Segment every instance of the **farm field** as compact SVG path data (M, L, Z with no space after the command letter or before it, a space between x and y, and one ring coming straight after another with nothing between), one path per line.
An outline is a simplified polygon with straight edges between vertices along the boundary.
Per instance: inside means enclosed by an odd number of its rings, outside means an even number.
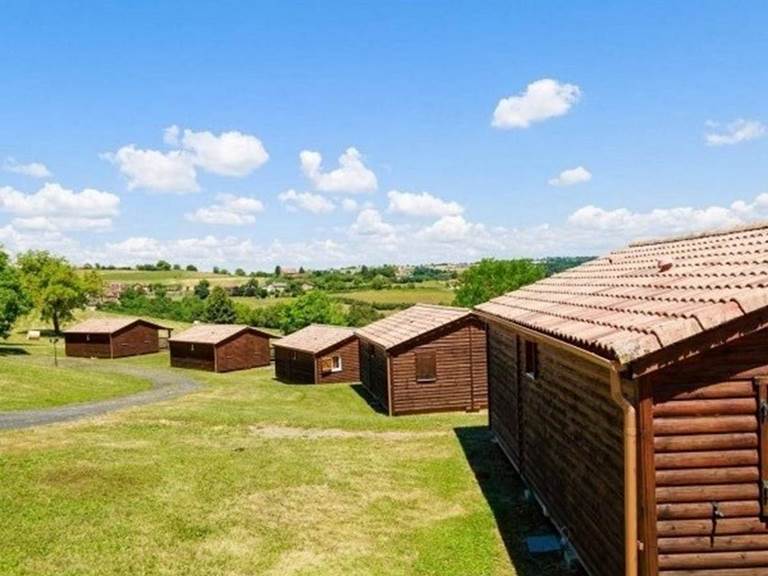
M449 414L391 418L380 414L357 385L291 386L274 381L272 367L222 375L169 369L167 353L95 363L99 371L122 366L183 373L203 385L198 391L171 401L129 409L77 422L0 433L0 507L5 522L0 523L0 573L7 575L227 574L272 575L433 575L560 576L557 559L530 557L525 550L523 537L551 530L537 508L522 499L522 484L488 436L485 414ZM46 362L50 347L17 340L9 344L19 352L2 360L23 367L25 350L37 362Z
M450 305L454 297L454 293L450 290L444 287L433 287L401 288L393 288L378 290L366 290L337 293L331 294L334 296L348 298L374 304L393 304L397 303L410 304L422 303L425 304L439 304Z
M102 269L97 271L106 283L113 282L152 284L156 283L165 284L179 284L192 287L202 279L206 279L213 285L231 286L245 282L247 278L231 275L214 274L210 272L194 272L182 270L156 271L130 270L106 270Z

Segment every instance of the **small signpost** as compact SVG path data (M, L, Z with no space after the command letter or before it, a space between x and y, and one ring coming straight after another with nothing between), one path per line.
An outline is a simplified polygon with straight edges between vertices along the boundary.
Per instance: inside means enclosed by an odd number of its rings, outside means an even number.
M58 337L51 337L49 340L53 347L54 357L54 366L58 368L57 346L59 339Z

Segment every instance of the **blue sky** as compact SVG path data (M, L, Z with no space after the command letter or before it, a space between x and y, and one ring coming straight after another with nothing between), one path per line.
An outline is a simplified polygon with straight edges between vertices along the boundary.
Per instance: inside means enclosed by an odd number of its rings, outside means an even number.
M599 253L638 238L732 225L768 216L768 68L768 5L764 2L691 2L529 2L260 2L4 3L0 31L0 240L9 251L48 247L78 261L131 263L158 259L254 269L283 265L332 266L361 263L472 260L485 256L508 257ZM337 171L342 154L348 166Z

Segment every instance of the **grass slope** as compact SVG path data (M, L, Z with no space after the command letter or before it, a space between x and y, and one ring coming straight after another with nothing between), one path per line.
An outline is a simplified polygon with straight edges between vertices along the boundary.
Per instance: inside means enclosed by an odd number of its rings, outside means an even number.
M103 366L87 368L84 363L73 363L65 359L61 360L59 367L55 369L51 361L43 363L34 362L23 356L4 357L0 363L0 411L6 411L42 408L100 400L131 394L150 388L151 384L148 380L132 376L112 374L103 370ZM15 348L0 345L0 357Z
M292 386L276 382L269 368L220 375L192 372L205 385L201 391L170 402L137 408L86 421L0 434L0 515L0 573L6 575L127 575L131 574L238 575L371 575L510 576L559 575L555 559L533 559L524 552L521 536L547 529L538 510L522 501L522 485L487 435L485 415L459 414L390 418L375 411L359 387L346 385ZM167 365L167 355L160 354L119 361L153 368Z

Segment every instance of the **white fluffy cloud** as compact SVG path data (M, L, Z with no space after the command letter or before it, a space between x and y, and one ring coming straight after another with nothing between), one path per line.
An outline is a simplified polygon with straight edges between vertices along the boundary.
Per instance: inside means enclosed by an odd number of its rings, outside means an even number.
M329 213L335 210L335 206L333 202L321 195L308 192L298 193L293 188L279 194L278 198L286 207L290 211L302 210L317 214Z
M193 192L200 190L197 178L197 169L224 176L241 177L248 175L267 161L269 156L261 141L254 136L236 131L223 132L219 136L207 131L197 132L186 129L182 133L178 126L174 125L164 129L163 139L166 144L178 148L167 152L149 149L139 149L133 144L122 147L116 153L105 153L100 156L116 165L128 179L128 188L180 193Z
M766 126L760 122L755 120L738 119L725 125L710 121L707 124L712 131L705 134L705 140L708 145L713 146L735 145L739 143L757 139L763 137L766 133Z
M355 147L350 147L338 158L339 168L326 172L322 171L322 157L319 152L307 150L301 151L300 156L301 170L312 183L317 190L326 192L354 193L375 191L378 186L377 178L373 171L365 166L361 153Z
M14 216L13 225L17 228L40 230L96 230L109 228L112 223L112 218L119 213L120 198L113 194L93 189L85 189L80 192L75 192L55 183L48 183L35 193L26 194L10 187L0 187L0 210Z
M264 211L264 205L260 200L250 197L237 196L228 194L222 194L216 197L217 202L209 206L200 208L193 212L185 215L186 219L193 222L215 225L240 226L255 223L256 215Z
M220 175L239 177L246 176L267 162L269 156L261 141L254 136L236 131L223 132L218 136L208 131L196 132L185 128L180 142L181 146L190 153L193 163L206 171ZM171 126L165 130L164 141L174 143L179 143L179 130L177 126Z
M332 265L347 261L351 257L340 244L330 239L301 242L286 242L276 241L266 244L256 244L252 240L239 238L232 236L220 237L209 235L205 236L164 241L149 237L132 237L119 242L106 244L107 258L115 264L134 264L138 261L143 262L153 262L160 258L177 262L189 262L208 267L217 266L242 266L249 269L254 267L271 268L278 264L285 265ZM0 229L0 239L2 239L2 229Z
M395 232L394 226L384 221L379 211L373 208L366 208L360 212L350 229L353 235L362 236L369 236L386 239L392 239Z
M512 129L527 128L533 123L560 116L565 115L580 98L581 91L578 85L561 83L553 79L540 79L529 84L524 92L499 100L493 115L492 126L502 129Z
M571 169L567 169L563 171L556 177L550 179L548 183L553 186L562 187L571 186L577 184L589 182L592 178L591 172L582 166Z
M8 172L19 174L35 178L47 178L52 176L52 174L44 164L37 162L33 162L25 164L18 163L14 158L8 157L4 163L2 169Z
M447 243L465 241L473 237L478 238L485 235L486 231L484 225L468 222L462 215L448 215L442 217L429 226L419 231L417 235L422 239L434 242Z
M344 198L341 203L342 209L348 212L353 212L357 211L360 207L358 202L351 198Z
M155 150L141 150L132 145L121 147L117 152L102 154L103 158L118 166L120 170L128 179L128 189L147 189L162 192L172 192L179 193L194 192L199 190L196 171L191 158L186 152L178 151L163 152Z
M396 190L392 190L388 193L389 205L389 211L411 216L434 217L456 216L463 213L464 209L460 204L454 201L449 201L443 200L426 192L418 193L401 192Z

